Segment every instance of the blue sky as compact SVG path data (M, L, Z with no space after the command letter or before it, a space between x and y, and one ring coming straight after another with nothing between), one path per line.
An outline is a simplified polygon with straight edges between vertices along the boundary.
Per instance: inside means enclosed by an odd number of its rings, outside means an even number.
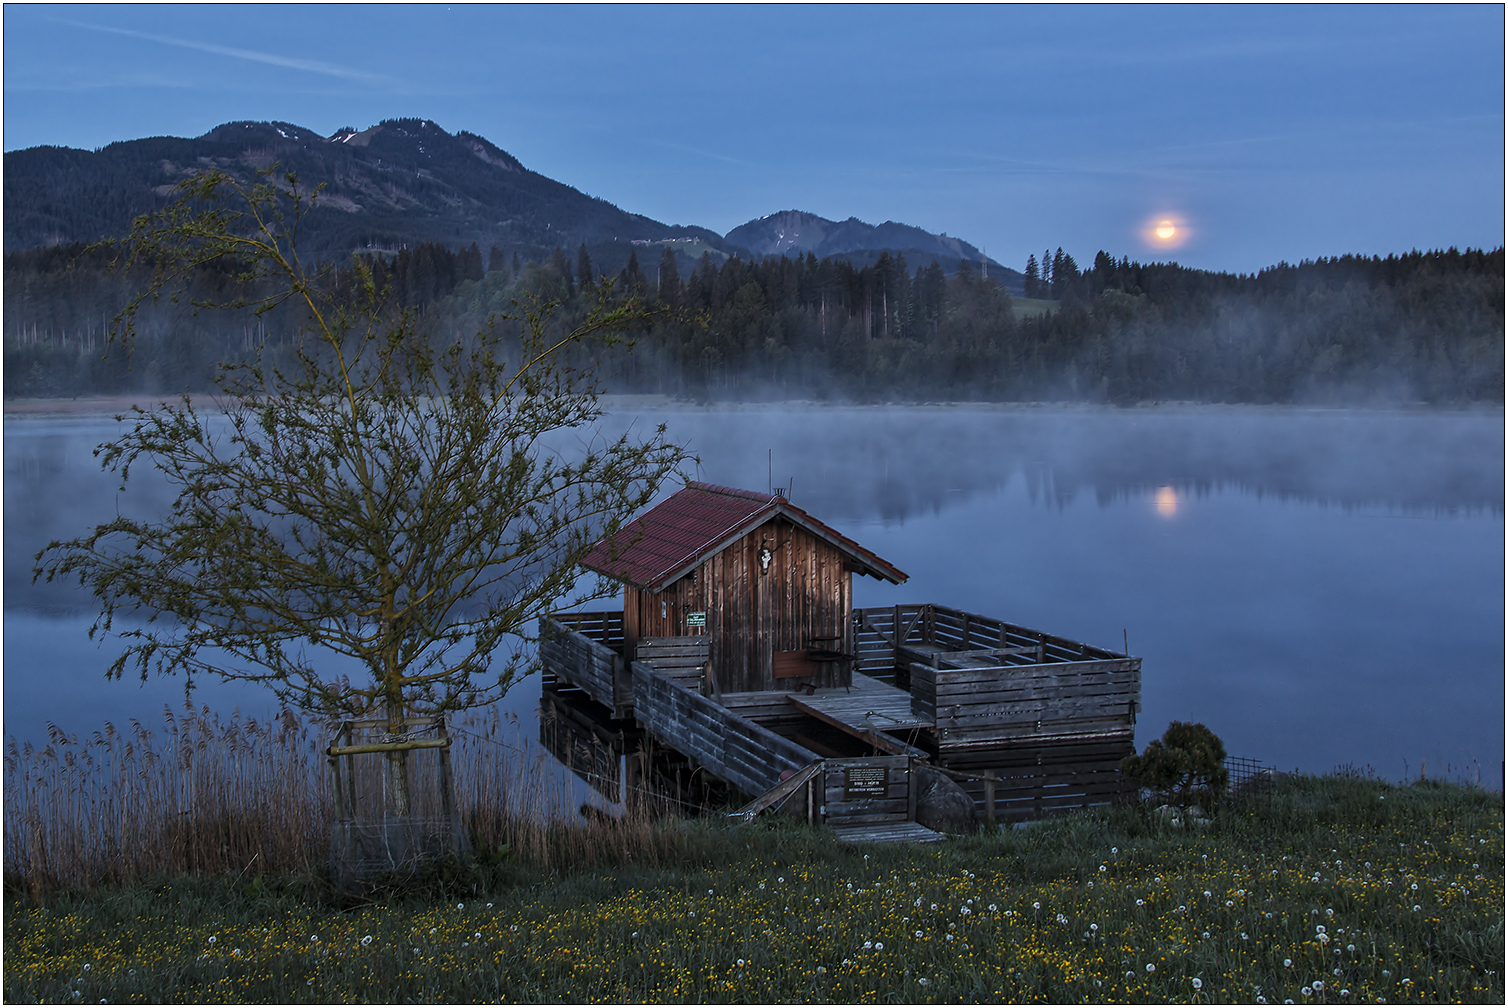
M534 169L640 214L725 231L751 218L794 207L832 218L892 219L963 237L1019 269L1029 252L1061 246L1085 264L1097 250L1240 272L1321 255L1502 244L1504 232L1504 10L1499 5L1398 7L967 7L20 6L4 8L4 149L51 143L86 148L147 135L197 135L226 120L279 118L323 132L409 115L484 135ZM1174 222L1173 247L1160 248L1148 225Z

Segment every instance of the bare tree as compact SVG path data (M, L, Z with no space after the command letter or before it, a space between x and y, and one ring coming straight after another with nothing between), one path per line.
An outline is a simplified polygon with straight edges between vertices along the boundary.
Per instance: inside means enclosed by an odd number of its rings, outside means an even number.
M122 264L152 267L154 280L117 318L116 335L128 345L136 310L149 299L180 296L208 268L227 274L229 297L192 301L193 307L295 312L304 320L297 339L223 370L210 406L188 399L131 414L131 429L96 452L124 484L138 464L154 467L178 493L168 513L151 522L119 517L72 541L52 543L37 556L36 577L78 578L102 603L91 634L114 632L128 645L107 674L180 672L264 683L286 704L328 716L386 717L389 732L403 732L407 714L443 714L495 701L521 672L528 637L538 616L575 589L578 559L590 544L650 501L686 456L659 428L647 438L593 436L601 388L586 345L610 343L660 313L601 284L585 321L567 331L552 320L554 305L525 300L514 314L467 335L426 333L414 313L395 309L359 256L346 271L303 262L295 249L298 226L316 200L290 174L244 183L213 171L184 184L173 205L139 220L118 250ZM393 753L389 764L398 814L409 808L405 754ZM354 659L366 672L354 678L330 672L332 654ZM551 449L551 438L577 428L583 434L570 452Z

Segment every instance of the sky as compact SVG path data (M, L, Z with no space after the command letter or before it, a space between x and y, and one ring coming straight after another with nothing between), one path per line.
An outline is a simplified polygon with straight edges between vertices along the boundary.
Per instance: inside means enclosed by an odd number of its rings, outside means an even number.
M1096 251L1241 273L1320 256L1504 243L1504 9L1500 6L822 6L8 6L4 10L4 150L51 144L90 149L148 135L196 136L227 120L283 120L325 133L408 115L484 136L537 171L650 218L726 231L755 217L794 208L834 219L893 220L963 238L1019 270L1030 253L1061 247L1087 266Z

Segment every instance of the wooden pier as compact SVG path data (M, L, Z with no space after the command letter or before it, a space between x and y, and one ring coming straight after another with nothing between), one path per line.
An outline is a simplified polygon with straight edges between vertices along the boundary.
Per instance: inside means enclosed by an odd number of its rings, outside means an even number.
M980 823L1017 821L1113 802L1131 792L1119 773L1119 760L1133 753L1141 660L979 614L932 604L853 608L848 580L857 572L900 583L907 575L780 497L693 483L589 554L585 565L625 583L625 610L555 614L540 621L540 653L546 670L551 750L571 753L599 781L616 784L603 747L613 737L626 756L632 742L677 754L691 767L750 799L746 814L775 807L823 822L854 841L938 839L916 820L921 767L932 767L965 788ZM559 691L577 691L609 726L593 734ZM597 740L569 750L558 731L573 725Z

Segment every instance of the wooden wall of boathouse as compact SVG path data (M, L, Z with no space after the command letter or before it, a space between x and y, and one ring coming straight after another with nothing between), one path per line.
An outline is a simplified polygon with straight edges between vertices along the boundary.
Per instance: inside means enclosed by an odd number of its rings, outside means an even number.
M840 550L801 527L776 517L707 559L692 573L659 593L626 586L624 606L624 633L630 650L640 638L711 634L711 666L718 692L744 692L787 688L799 682L822 687L847 685L847 671L841 662L813 663L810 677L775 679L775 654L820 649L851 653L852 575ZM688 613L706 612L706 627L688 626ZM758 553L767 546L772 554L768 571L761 571Z

